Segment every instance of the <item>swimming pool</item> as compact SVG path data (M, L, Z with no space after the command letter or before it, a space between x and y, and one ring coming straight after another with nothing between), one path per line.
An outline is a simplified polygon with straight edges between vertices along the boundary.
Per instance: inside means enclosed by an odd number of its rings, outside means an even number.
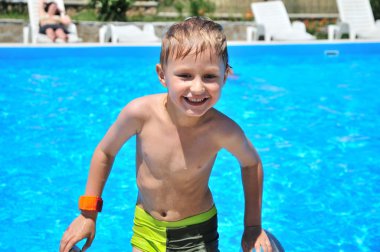
M287 251L380 251L379 176L380 126L380 43L339 43L333 44L230 46L230 59L235 75L229 79L217 107L239 123L257 148L263 161L265 172L263 215L263 226L275 234ZM0 250L31 251L57 251L60 238L67 226L77 214L77 198L83 193L90 159L93 150L122 107L133 98L143 95L165 91L160 85L155 74L155 64L158 60L159 47L77 47L47 48L39 47L17 48L1 47L0 52L0 125L2 136L0 140L0 194L2 201L0 216ZM103 195L105 204L98 220L97 236L90 251L128 251L136 192L134 173L134 140L125 145L118 156ZM219 213L220 248L222 252L239 251L243 214L243 198L238 163L224 150L218 157L210 182Z

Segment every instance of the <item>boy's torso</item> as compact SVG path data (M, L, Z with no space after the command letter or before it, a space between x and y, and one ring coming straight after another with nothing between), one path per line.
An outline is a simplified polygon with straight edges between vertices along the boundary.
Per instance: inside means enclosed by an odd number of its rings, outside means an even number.
M221 134L218 126L225 118L220 113L213 109L207 112L198 125L190 127L179 127L174 124L165 109L164 103L165 95L154 95L145 98L150 101L148 107L150 111L149 117L144 122L140 132L137 136L137 182L139 189L138 204L146 211L159 220L174 221L204 212L210 209L214 203L208 185L211 170L217 154L221 147L218 138Z

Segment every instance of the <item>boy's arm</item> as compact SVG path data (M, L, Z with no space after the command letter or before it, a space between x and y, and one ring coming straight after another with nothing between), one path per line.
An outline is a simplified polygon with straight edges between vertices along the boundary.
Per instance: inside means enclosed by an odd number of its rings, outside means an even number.
M133 101L124 108L113 125L112 125L98 145L95 150L92 158L86 188L85 194L89 196L101 196L116 155L126 141L141 130L143 120L143 116L139 112L137 101Z
M224 147L236 157L240 163L243 188L245 200L244 225L244 231L242 239L242 244L243 251L251 251L252 248L256 248L256 251L260 251L260 247L262 247L264 251L271 251L271 246L268 238L266 234L262 229L261 215L263 184L263 170L260 158L252 143L248 140L244 133L239 126L235 125L229 128L228 136Z
M96 148L91 161L90 170L87 182L85 194L89 196L101 196L116 155L123 145L129 138L138 133L141 129L144 118L140 111L139 106L141 106L140 102L135 100L130 103L122 110L114 124L109 129Z
M244 227L258 226L261 226L261 212L263 180L263 171L261 161L255 149L251 143L246 137L242 130L236 125L234 132L230 132L225 148L237 158L241 167L241 173L245 199Z
M116 155L124 143L132 136L138 133L141 129L143 123L144 117L138 108L143 104L135 100L128 104L119 115L115 123L110 128L95 150L92 158L85 193L86 196L101 196L107 179ZM84 251L89 248L95 236L95 225L97 216L97 212L93 211L82 211L80 215L74 220L64 234L60 246L60 252L67 252L79 241L86 238L87 240L82 251Z

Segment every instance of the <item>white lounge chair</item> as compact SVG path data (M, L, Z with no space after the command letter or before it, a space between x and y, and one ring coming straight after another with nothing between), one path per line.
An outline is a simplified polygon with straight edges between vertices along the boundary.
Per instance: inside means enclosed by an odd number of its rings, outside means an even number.
M112 24L106 28L102 27L99 32L100 42L103 43L108 41L109 35L113 44L120 43L142 43L159 42L162 40L155 35L154 26L151 24L145 24L142 29L135 25L123 25L119 26Z
M371 6L369 0L337 0L337 4L339 13L339 17L340 21L337 25L328 25L328 37L330 40L337 39L341 38L343 34L349 34L349 39L353 40L357 38L366 39L380 39L380 20L375 21Z
M102 44L109 42L111 39L111 32L110 25L104 25L100 27L99 32L99 42Z
M297 21L291 23L289 16L285 7L282 1L271 1L267 2L257 2L251 3L251 8L255 19L256 27L247 27L247 41L258 40L262 35L265 41L275 40L280 41L293 41L312 40L316 39L314 36L306 32L306 28L303 22Z
M26 45L30 40L33 44L38 43L51 43L52 41L44 34L39 33L40 8L40 0L28 0L29 25L23 28L23 41ZM80 42L83 40L77 36L77 31L76 24L72 23L66 28L69 32L68 37L68 42ZM65 11L65 8L63 0L53 0L57 3L58 7L61 11Z

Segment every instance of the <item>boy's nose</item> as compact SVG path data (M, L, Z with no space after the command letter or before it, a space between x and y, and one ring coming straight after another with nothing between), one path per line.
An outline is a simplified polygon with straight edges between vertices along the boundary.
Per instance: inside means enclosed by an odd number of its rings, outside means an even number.
M201 93L205 92L205 88L203 84L202 80L198 79L194 79L194 81L193 81L191 86L190 87L190 91L193 93Z

